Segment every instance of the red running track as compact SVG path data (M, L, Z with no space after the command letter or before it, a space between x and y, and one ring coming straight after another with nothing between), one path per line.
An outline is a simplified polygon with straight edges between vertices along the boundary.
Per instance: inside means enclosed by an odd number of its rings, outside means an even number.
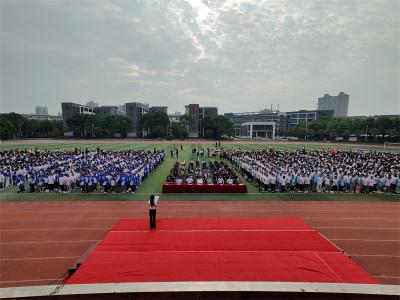
M121 220L116 224L73 276L67 280L68 284L108 283L125 282L162 282L193 281L272 281L295 282L362 283L379 283L356 264L345 256L340 250L301 220L292 218L234 219L163 219L159 220L157 230L146 229L147 219Z
M0 286L22 286L60 283L65 276L69 267L90 248L100 241L116 222L122 218L142 218L147 215L146 201L115 201L21 202L0 202ZM164 218L239 218L294 217L302 219L351 256L351 258L377 280L386 284L400 284L400 204L396 202L346 202L312 201L296 202L290 201L162 201L157 217Z

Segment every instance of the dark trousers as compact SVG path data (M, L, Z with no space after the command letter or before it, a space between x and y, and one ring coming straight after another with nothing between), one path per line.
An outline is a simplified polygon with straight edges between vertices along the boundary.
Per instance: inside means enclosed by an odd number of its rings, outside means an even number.
M149 209L150 223L150 228L156 228L156 209Z

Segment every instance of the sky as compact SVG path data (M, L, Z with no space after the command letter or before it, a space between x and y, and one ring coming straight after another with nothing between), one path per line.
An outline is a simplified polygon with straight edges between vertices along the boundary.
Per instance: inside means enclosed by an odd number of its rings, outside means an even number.
M61 102L74 102L83 104L92 100L102 105L116 105L136 101L156 106L169 106L169 113L184 112L184 106L190 103L198 103L202 106L218 106L219 113L256 111L278 105L281 111L315 109L317 98L326 93L336 96L341 90L350 95L349 115L399 114L400 107L400 0L275 0L180 1L143 0L97 1L77 0L0 0L0 112L33 113L36 105L47 105L51 115L61 111Z

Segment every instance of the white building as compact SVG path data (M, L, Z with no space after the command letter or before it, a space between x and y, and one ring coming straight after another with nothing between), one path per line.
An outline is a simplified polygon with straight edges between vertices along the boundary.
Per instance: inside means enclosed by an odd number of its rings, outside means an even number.
M240 125L240 137L245 138L256 138L275 139L275 129L276 125L275 122L245 122Z
M35 114L38 115L44 116L48 115L48 110L47 106L36 106L35 109Z
M325 94L323 97L319 97L318 100L318 110L333 110L334 112L334 117L347 117L348 113L349 97L349 95L344 93L342 90L338 95L339 96L330 96L329 94Z

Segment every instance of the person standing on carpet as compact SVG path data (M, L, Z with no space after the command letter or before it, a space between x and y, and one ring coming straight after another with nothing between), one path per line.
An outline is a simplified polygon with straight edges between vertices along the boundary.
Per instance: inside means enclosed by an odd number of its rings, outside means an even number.
M150 224L150 228L156 228L156 212L158 204L159 196L150 195L150 199L148 202L149 210Z

